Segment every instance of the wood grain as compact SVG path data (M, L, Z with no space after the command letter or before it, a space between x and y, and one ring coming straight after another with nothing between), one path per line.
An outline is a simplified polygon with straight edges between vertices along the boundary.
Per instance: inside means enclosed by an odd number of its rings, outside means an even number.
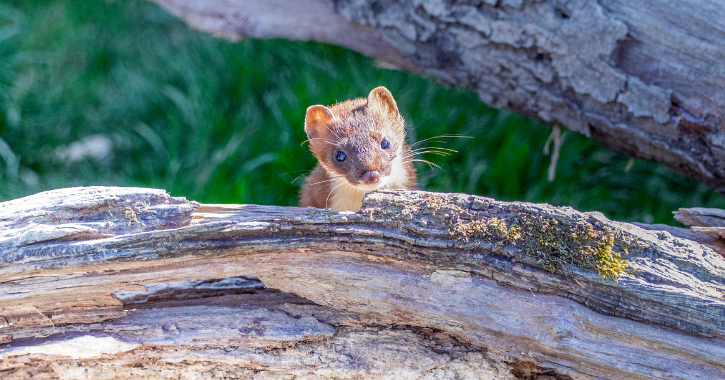
M115 338L98 343L125 349L82 359L98 371L115 363L158 363L153 376L174 372L172 363L182 351L190 369L204 371L217 365L231 371L231 363L247 363L242 368L270 368L268 375L299 374L275 353L281 346L311 360L304 373L331 379L343 372L325 372L314 353L345 337L348 349L381 350L392 359L399 350L413 350L409 359L431 364L436 351L418 349L438 338L453 342L442 368L449 370L459 364L461 373L476 373L471 363L487 363L485 369L510 375L531 364L535 371L606 378L714 378L725 370L725 259L705 246L668 234L608 220L600 214L538 204L499 201L471 195L397 191L370 193L359 213L339 213L329 210L250 205L199 205L157 190L130 188L69 188L0 204L0 243L0 317L5 359L0 369L25 374L24 360L32 357L38 370L63 346L36 348L86 336ZM594 270L570 264L560 267L549 267L532 241L525 220L534 220L564 233L586 229L594 236L615 236L611 250L629 261L629 269L616 280L604 277ZM306 310L290 322L267 303L243 310L197 300L242 297L275 298L256 287L227 294L201 292L198 279L217 279L251 275L259 278L267 288L297 295L282 297ZM299 328L317 331L280 340L243 333L247 313L274 336ZM143 295L134 303L114 294L185 288L197 296L180 296L186 303L171 305L177 296ZM371 369L386 365L406 371L412 367L384 362L366 362L359 373L374 378L391 378ZM396 347L397 333L383 332L389 341L370 339L369 332L405 329ZM520 239L503 238L500 227L521 226ZM260 348L253 353L213 354L241 345ZM352 362L336 355L337 369L353 369ZM424 372L402 372L415 379L436 371L423 364ZM131 207L135 218L118 217ZM53 368L72 372L65 364ZM132 369L118 376L132 376ZM177 285L148 285L172 282Z

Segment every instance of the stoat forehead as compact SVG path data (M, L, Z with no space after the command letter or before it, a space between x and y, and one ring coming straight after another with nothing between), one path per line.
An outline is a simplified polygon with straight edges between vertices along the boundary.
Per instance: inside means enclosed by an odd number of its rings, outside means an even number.
M404 128L402 118L383 118L366 104L366 100L356 99L332 107L333 113L344 115L338 119L332 127L333 136L335 136L339 146L361 152L376 152L382 140L387 140L396 152L401 146L405 139Z
M333 147L333 156L339 151L344 153L348 161L345 165L338 165L340 170L344 168L346 177L352 183L358 183L367 171L378 171L382 177L390 174L392 162L399 150L401 143L388 127L375 118L365 107L361 107L349 113L346 118L333 127L333 135L338 136L338 143ZM381 146L384 140L388 142L384 150Z

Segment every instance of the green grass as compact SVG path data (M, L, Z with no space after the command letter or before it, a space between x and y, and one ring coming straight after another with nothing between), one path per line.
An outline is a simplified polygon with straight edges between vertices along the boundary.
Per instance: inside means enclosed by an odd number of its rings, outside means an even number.
M546 180L549 158L541 152L552 128L506 111L487 108L472 91L443 88L434 81L403 72L375 68L373 60L341 48L315 43L247 40L235 44L198 33L154 4L142 0L114 1L22 1L0 2L0 201L55 188L82 185L142 186L164 188L173 194L208 203L246 203L295 205L302 180L292 181L311 170L316 162L304 144L303 121L306 107L313 104L326 104L366 95L372 88L383 84L392 91L410 127L410 141L446 134L463 134L472 139L449 139L444 146L460 151L451 157L429 156L442 170L419 166L420 188L434 191L474 193L505 200L521 200L566 205L585 211L598 210L617 220L672 223L671 211L681 207L725 207L725 197L654 163L638 161L625 173L628 157L612 153L576 133L566 133L554 183ZM109 157L71 162L58 156L58 150L84 138L100 134L113 143Z

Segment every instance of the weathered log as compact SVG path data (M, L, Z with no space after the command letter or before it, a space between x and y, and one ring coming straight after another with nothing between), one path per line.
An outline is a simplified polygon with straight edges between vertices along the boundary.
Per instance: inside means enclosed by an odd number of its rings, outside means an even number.
M511 0L470 0L453 2L440 0L273 0L250 2L232 2L220 0L153 0L200 30L233 39L245 37L314 40L341 45L409 70L434 76L446 84L476 89L483 101L494 107L506 107L523 114L580 132L609 148L642 159L653 159L725 193L725 83L721 79L725 73L725 10L722 2L680 1L649 2L645 0L563 1Z
M725 256L725 210L707 208L681 208L673 213L675 219L683 224L691 226L690 231L691 236L687 236L692 240L697 241L708 246L721 255Z
M697 230L697 227L693 227L689 229L660 224L654 224L654 225L639 223L632 223L647 230L660 231L665 231L676 237L697 242L711 249L725 258L725 240L721 239L720 236L712 236Z
M400 191L371 193L358 214L289 207L245 205L203 205L168 196L163 190L131 188L78 188L53 191L0 204L0 336L3 374L20 378L43 372L66 378L87 374L114 373L120 377L176 378L181 374L274 377L288 375L332 378L344 375L376 378L507 378L539 372L564 377L710 379L725 372L725 259L702 245L659 231L648 231L629 224L610 221L598 213L585 213L539 204L501 202L477 196ZM205 278L228 278L219 283ZM268 290L250 277L257 276Z
M681 208L677 211L673 212L674 216L674 219L686 225L698 227L725 227L725 210L706 208Z

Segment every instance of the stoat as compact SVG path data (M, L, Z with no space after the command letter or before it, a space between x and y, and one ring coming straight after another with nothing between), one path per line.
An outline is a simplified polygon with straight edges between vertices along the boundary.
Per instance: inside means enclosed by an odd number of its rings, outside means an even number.
M349 100L327 107L320 105L311 106L307 110L304 126L312 153L318 159L318 164L308 177L301 191L300 207L332 208L337 211L359 211L365 193L385 189L415 189L417 181L415 169L410 159L411 151L405 140L405 123L389 90L382 86L373 89L367 97Z

